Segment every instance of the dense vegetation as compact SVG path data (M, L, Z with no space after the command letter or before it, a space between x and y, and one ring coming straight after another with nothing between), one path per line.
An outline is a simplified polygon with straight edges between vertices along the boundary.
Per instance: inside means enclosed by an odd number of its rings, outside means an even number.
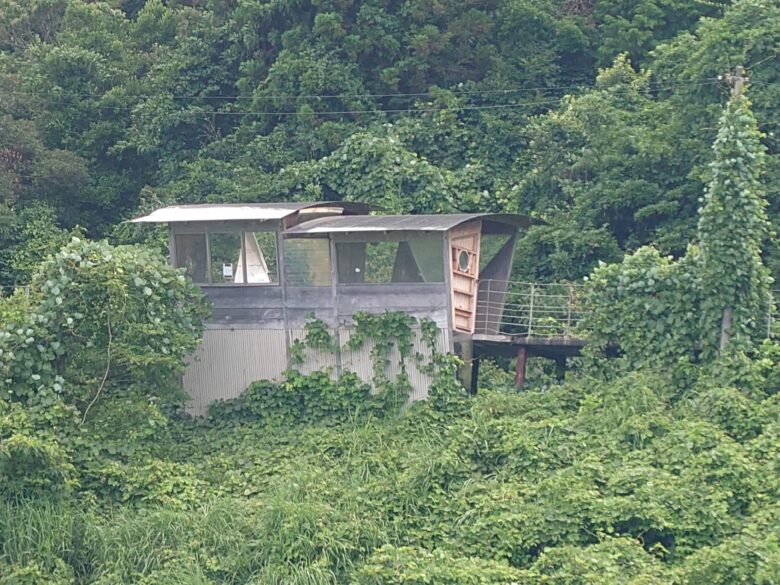
M466 5L448 0L369 1L119 1L111 4L48 0L2 0L0 16L0 277L7 283L29 281L28 247L40 245L41 233L28 227L32 218L53 212L62 229L83 226L90 237L109 235L124 243L140 236L116 227L119 221L160 202L340 198L376 202L391 211L502 210L534 214L549 222L530 231L521 244L520 276L548 279L582 278L599 260L616 261L623 252L652 242L664 253L682 254L695 231L698 200L707 181L710 147L729 85L716 79L741 64L749 68L753 106L769 152L767 171L771 217L779 217L776 103L780 100L780 7L772 0L693 2L685 0L473 0ZM777 245L764 248L777 275Z
M780 5L770 0L691 2L684 0L412 0L383 2L254 0L192 2L0 0L0 285L29 284L29 289L0 297L0 585L219 584L685 584L780 583L780 346L764 339L771 277L780 277L777 113L780 96ZM564 382L555 382L535 363L530 387L519 393L498 365L484 364L477 398L466 397L453 378L454 358L436 354L429 400L402 411L404 382L383 376L382 352L375 352L374 391L349 372L335 382L327 374L290 372L283 382L257 381L238 399L217 405L207 420L190 420L179 413L181 361L197 344L208 309L197 288L163 259L160 232L131 228L121 220L164 202L255 201L324 198L369 201L393 211L516 210L546 220L526 233L518 246L517 277L569 281L589 275L586 298L596 309L584 324L592 344ZM409 348L410 316L356 314L357 330L383 347ZM750 68L750 99L728 100L729 84L716 79L739 63ZM314 319L293 357L333 347L329 331ZM620 356L605 360L603 350L618 346Z

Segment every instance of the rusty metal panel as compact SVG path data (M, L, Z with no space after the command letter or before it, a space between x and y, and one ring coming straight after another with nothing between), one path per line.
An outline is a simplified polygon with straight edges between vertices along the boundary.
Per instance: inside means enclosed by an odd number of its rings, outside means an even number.
M241 394L253 381L264 379L278 380L287 367L287 352L285 331L281 329L210 329L205 331L203 341L193 356L189 359L183 379L184 388L190 398L186 406L186 411L190 414L197 416L206 414L208 404L216 400L234 398Z
M342 346L341 359L342 370L355 372L364 382L371 383L374 376L374 365L370 354L373 345L369 340L360 348L356 350L347 349L346 345L355 331L353 327L343 327L339 329ZM410 401L425 399L432 381L429 375L419 370L419 364L415 357L417 353L423 355L422 364L428 364L431 357L429 348L421 338L419 328L414 328L412 355L405 359L406 370L412 389ZM384 373L392 380L402 373L403 367L398 349L394 347L389 356L390 364ZM436 351L442 353L448 352L450 348L449 332L445 329L438 329Z

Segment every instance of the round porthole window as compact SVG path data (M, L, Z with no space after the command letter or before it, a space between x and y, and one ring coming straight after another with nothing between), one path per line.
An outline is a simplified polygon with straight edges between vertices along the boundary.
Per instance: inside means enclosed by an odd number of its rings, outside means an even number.
M461 250L458 255L458 267L461 272L468 272L470 266L471 260L471 256L469 252L465 250Z

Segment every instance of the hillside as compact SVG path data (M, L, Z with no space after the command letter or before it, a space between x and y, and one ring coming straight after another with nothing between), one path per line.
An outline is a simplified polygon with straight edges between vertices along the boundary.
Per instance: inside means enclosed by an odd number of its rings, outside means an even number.
M141 410L102 411L77 442L93 445L79 455L81 496L0 502L0 576L1 583L295 584L353 583L358 584L424 583L691 584L776 583L780 577L779 472L778 356L767 349L762 359L744 366L734 380L688 371L632 373L607 382L594 377L520 394L502 387L497 373L483 382L498 386L475 398L416 405L400 417L381 419L354 412L355 405L319 422L269 425L239 408L204 424L162 419ZM19 412L0 418L0 438L19 422Z
M775 132L780 88L780 4L774 1L600 0L370 0L147 0L0 0L0 585L532 585L772 585L780 583L780 347L771 291L780 277L780 156ZM305 339L291 344L284 380L256 380L240 397L214 404L206 418L186 417L181 379L185 362L202 340L210 308L201 288L168 262L166 233L123 221L167 203L321 200L372 202L388 212L514 211L540 219L519 238L513 278L581 284L578 334L589 343L560 381L547 361L530 358L526 386L515 387L511 360L483 361L474 397L455 380L460 359L429 346L430 360L410 353L413 317L400 312L372 316L354 337L371 336L372 386L349 371L301 374L294 356L337 348L326 323L313 317ZM432 379L427 400L408 405L409 378L382 368L394 346ZM744 96L726 76L742 64L750 77Z
M517 266L518 275L530 279L558 280L584 277L599 260L616 261L624 251L652 242L664 253L682 254L693 233L718 113L730 89L717 79L739 64L749 68L753 106L771 155L768 171L772 217L780 217L776 130L780 80L780 6L769 0L706 2L671 1L477 0L467 3L419 0L401 2L169 1L99 3L4 0L0 14L0 249L0 276L5 284L30 280L30 246L38 247L52 236L27 229L32 218L54 218L64 230L80 224L91 237L109 235L121 243L145 237L116 226L121 220L164 202L249 201L334 198L377 203L389 211L516 211L541 217L548 224L530 231L520 246L532 260ZM771 266L777 266L775 242L766 247Z

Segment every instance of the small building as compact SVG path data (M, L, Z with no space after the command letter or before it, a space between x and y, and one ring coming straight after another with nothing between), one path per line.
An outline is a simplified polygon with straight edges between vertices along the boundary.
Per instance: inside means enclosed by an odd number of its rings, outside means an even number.
M403 311L419 319L428 318L438 325L437 350L458 352L470 365L475 329L487 334L500 321L518 230L531 224L529 217L507 214L371 215L372 208L366 204L339 202L188 205L166 207L132 221L168 224L172 265L185 268L194 282L200 285L213 304L213 316L206 325L203 343L189 362L182 382L191 399L187 410L196 415L205 414L209 402L236 397L257 379L279 379L291 366L291 346L305 335L305 320L312 314L332 328L340 348L334 352L308 352L300 371L312 371L328 367L337 373L346 368L369 382L373 376L370 349L348 350L344 345L354 330L352 318L356 312ZM429 378L412 364L407 370L413 389L412 399L426 398ZM480 289L480 277L494 284L489 292ZM418 337L416 352L427 352Z

